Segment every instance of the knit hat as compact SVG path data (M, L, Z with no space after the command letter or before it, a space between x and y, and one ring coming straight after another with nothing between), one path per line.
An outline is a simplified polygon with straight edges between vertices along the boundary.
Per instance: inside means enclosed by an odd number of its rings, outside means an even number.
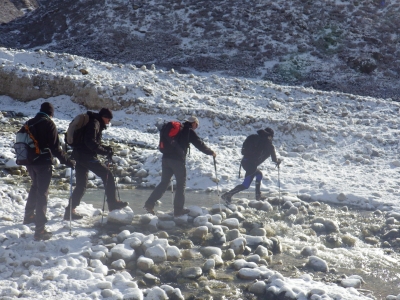
M184 121L186 121L190 123L197 123L197 125L199 125L199 121L197 117L193 116L191 116Z
M99 112L99 115L102 117L109 118L107 119L112 119L113 117L113 115L110 109L106 108L102 108Z
M265 133L266 131L268 135L274 137L274 133L273 129L272 129L268 127L264 129Z
M48 116L53 117L54 115L54 108L52 104L48 102L43 102L45 103L42 103L40 108L40 112L46 113Z

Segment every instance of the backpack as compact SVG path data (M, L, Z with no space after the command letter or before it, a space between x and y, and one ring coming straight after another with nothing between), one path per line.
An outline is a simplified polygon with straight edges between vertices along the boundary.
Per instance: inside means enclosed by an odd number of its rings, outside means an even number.
M30 165L39 158L40 154L42 154L41 150L40 150L38 142L33 135L30 130L35 125L44 120L45 119L40 119L39 121L31 125L29 125L27 121L16 134L16 141L14 145L16 156L16 165Z
M181 123L177 121L173 121L165 123L164 123L160 130L160 136L158 150L162 153L170 152L172 149L171 144L173 140L177 140L179 138L179 134L181 130ZM169 139L167 137L168 135Z
M80 114L73 119L69 125L67 131L65 135L65 141L68 145L73 147L78 145L82 143L85 130L85 127L89 121L89 115L86 113L82 114Z
M259 135L257 134L252 134L247 137L243 143L241 151L241 154L245 156L251 156L255 154L257 150L259 142Z

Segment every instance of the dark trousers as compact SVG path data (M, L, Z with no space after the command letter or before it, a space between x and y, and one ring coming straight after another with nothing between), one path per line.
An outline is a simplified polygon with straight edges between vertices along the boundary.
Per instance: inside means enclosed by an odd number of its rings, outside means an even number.
M76 178L76 186L72 194L72 209L76 208L79 204L86 190L88 180L88 176L89 170L101 178L103 182L108 203L117 201L116 190L115 186L114 177L109 169L97 159L92 158L87 160L83 159L77 159L76 162L75 172ZM69 210L69 204L67 208Z
M29 192L27 202L25 208L25 215L32 215L36 210L36 220L35 218L36 230L38 231L44 228L45 224L47 223L46 212L47 211L48 191L52 175L52 165L32 165L26 167L32 180L32 184Z
M179 211L183 209L185 201L186 174L186 168L185 163L186 162L167 158L162 158L162 172L161 181L156 187L151 194L145 204L145 206L154 207L156 201L160 199L163 195L167 189L171 179L173 175L175 175L176 183L176 187L174 201L174 210Z

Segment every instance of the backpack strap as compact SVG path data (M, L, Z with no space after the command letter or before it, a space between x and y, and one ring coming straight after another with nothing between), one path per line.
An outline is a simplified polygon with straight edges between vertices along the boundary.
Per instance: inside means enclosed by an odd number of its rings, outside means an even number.
M45 117L47 118L42 118L33 124L29 125L27 121L24 125L24 127L29 136L32 140L34 142L35 148L35 152L36 154L40 154L40 149L38 141L37 141L32 133L29 129L31 127L32 127L37 124L43 121L49 117Z

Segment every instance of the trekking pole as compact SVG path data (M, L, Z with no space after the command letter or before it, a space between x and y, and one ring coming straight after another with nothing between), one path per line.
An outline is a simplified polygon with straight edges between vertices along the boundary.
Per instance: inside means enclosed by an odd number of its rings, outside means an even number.
M110 159L108 159L107 162L107 169L106 182L104 184L104 190L105 188L104 197L102 211L101 227L103 224L103 220L105 207L106 197L106 191L108 179L108 176L110 171L109 169Z
M279 202L281 199L281 195L280 180L280 167L279 165L277 166L278 170L278 182L279 196Z
M219 203L220 213L222 216L222 210L220 202L219 187L218 182L217 169L216 164L216 160L214 156L213 155L213 160L215 172L216 180L217 190L217 194Z
M171 177L171 203L173 207L174 205L174 197L173 182L173 177Z
M73 175L73 168L71 167L70 184L70 196L69 200L70 214L70 229L69 234L71 237L72 233L72 191Z

